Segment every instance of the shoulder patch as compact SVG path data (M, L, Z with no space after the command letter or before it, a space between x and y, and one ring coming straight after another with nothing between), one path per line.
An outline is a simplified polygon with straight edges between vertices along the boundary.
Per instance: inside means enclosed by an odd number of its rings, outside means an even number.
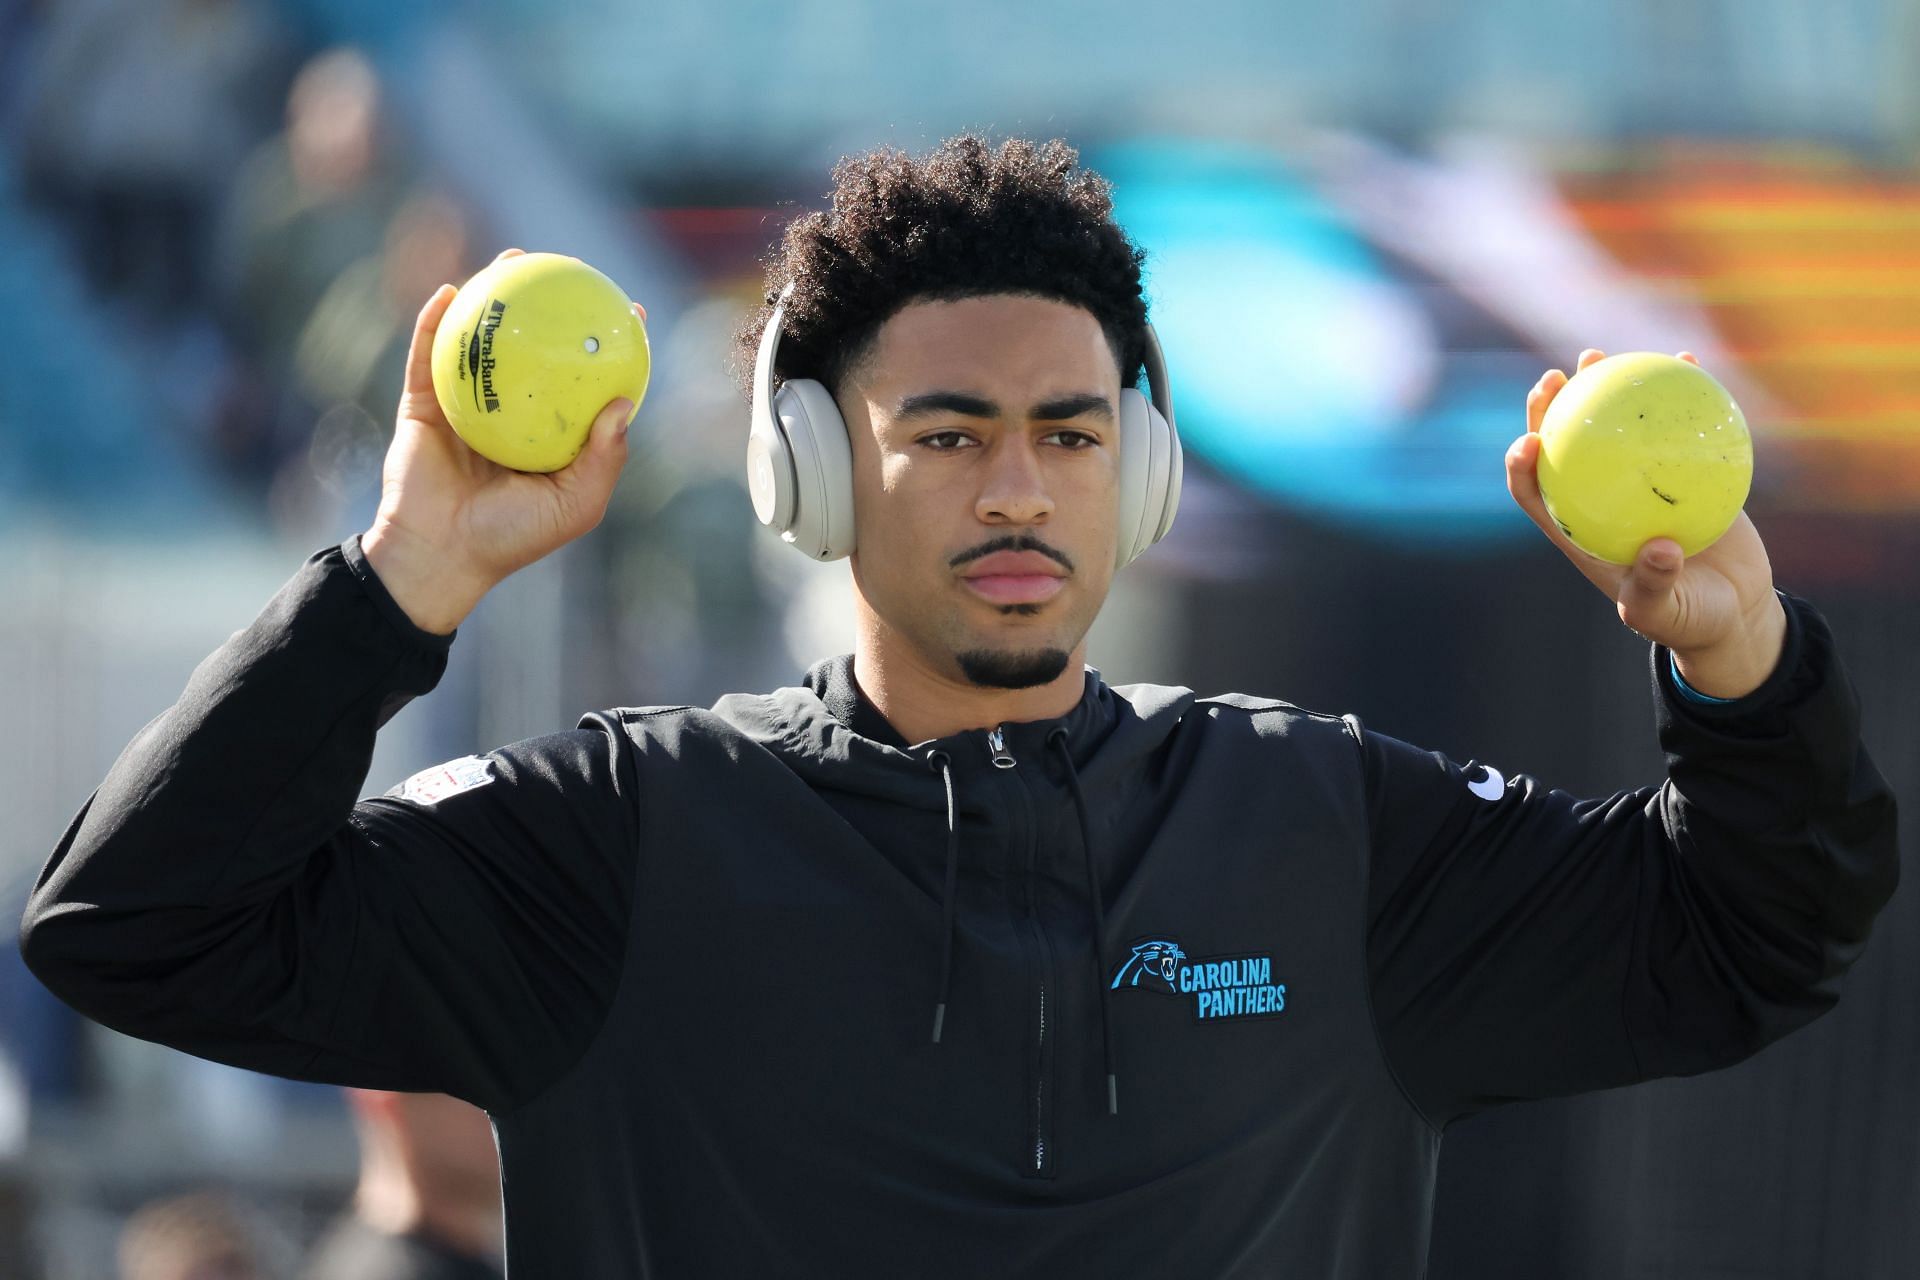
M1464 772L1468 775L1467 788L1474 796L1487 801L1499 801L1505 793L1506 783L1501 772L1490 765L1471 763ZM1479 770L1482 776L1475 778L1471 776L1474 770Z
M1277 713L1331 723L1340 720L1339 716L1306 708L1284 700L1232 692L1194 699L1197 706L1215 705L1231 707L1250 714Z
M475 789L494 780L491 760L477 755L470 755L420 771L386 794L401 800L426 805L432 805L458 794Z

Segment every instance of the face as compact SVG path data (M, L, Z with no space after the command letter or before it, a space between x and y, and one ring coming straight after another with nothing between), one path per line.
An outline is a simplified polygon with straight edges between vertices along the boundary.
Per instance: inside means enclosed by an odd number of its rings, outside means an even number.
M888 320L839 390L853 453L856 549L851 562L864 620L883 650L895 645L939 675L986 687L1023 688L1055 680L1075 657L1111 583L1117 531L1119 368L1101 327L1089 311L1063 302L1015 295L993 295L956 301L912 303Z

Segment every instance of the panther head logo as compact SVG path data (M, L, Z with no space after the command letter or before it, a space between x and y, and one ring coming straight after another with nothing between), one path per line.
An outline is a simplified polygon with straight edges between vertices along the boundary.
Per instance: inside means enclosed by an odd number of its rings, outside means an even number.
M1176 990L1175 983L1181 961L1187 958L1178 943L1165 939L1157 939L1136 944L1131 955L1117 973L1111 985L1114 990L1124 986L1139 987L1142 977L1148 978L1150 986L1162 982L1170 993Z

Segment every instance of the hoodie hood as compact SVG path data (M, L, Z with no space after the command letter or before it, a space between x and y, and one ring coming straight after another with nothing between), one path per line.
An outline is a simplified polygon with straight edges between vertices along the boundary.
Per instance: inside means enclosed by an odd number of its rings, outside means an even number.
M994 790L980 774L1025 762L1063 783L1070 792L1080 834L1091 921L1100 1029L1110 1115L1118 1112L1118 1095L1105 940L1105 898L1088 795L1138 766L1164 743L1194 700L1190 690L1143 686L1115 690L1087 667L1081 700L1063 717L978 728L917 744L907 744L858 688L850 655L813 666L801 687L781 688L768 695L729 695L712 709L751 740L775 753L810 786L863 794L916 809L945 809L946 849L937 991L932 1018L932 1042L941 1042L954 966L956 882L960 856L962 811L985 809Z
M986 745L988 726L909 745L861 692L853 676L853 656L844 654L811 667L800 686L783 687L766 694L729 694L711 709L750 740L777 755L809 784L859 792L920 808L938 809L945 804L937 789L928 789L926 758L942 750L957 761L991 765ZM1074 766L1083 785L1093 791L1158 750L1194 701L1191 690L1151 685L1109 686L1093 667L1087 667L1081 700L1063 717L998 725L1008 748L1017 758L1039 760L1053 731L1064 728Z

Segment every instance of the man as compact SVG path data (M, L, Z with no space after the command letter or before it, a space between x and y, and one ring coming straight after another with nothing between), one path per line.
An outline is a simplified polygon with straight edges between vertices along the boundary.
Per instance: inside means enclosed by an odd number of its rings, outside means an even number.
M471 1105L445 1095L347 1089L360 1143L361 1169L351 1210L342 1216L318 1243L302 1272L303 1280L491 1280L501 1274L495 1259L502 1253L500 1191L497 1162L487 1118Z
M855 652L770 695L588 715L580 728L448 764L356 805L377 727L439 677L454 627L495 582L594 526L624 461L624 401L608 406L579 460L551 477L506 473L468 453L436 409L426 357L450 288L422 310L375 527L313 557L256 621L200 667L179 703L142 732L61 842L28 910L24 946L38 974L80 1009L119 1029L269 1072L466 1097L491 1112L502 1160L511 1276L1410 1276L1422 1271L1438 1140L1447 1123L1494 1103L1705 1070L1739 1060L1827 1008L1894 882L1893 802L1859 743L1856 704L1819 616L1776 591L1749 521L1688 562L1658 538L1625 570L1580 556L1547 521L1533 480L1539 417L1566 377L1542 378L1506 467L1516 500L1653 644L1656 713L1671 772L1662 786L1587 803L1276 701L1107 683L1083 665L1086 635L1120 557L1120 419L1147 345L1138 253L1112 222L1106 189L1065 147L957 139L919 161L884 153L842 163L831 210L795 222L769 275L787 324L775 372L825 387L849 442Z

